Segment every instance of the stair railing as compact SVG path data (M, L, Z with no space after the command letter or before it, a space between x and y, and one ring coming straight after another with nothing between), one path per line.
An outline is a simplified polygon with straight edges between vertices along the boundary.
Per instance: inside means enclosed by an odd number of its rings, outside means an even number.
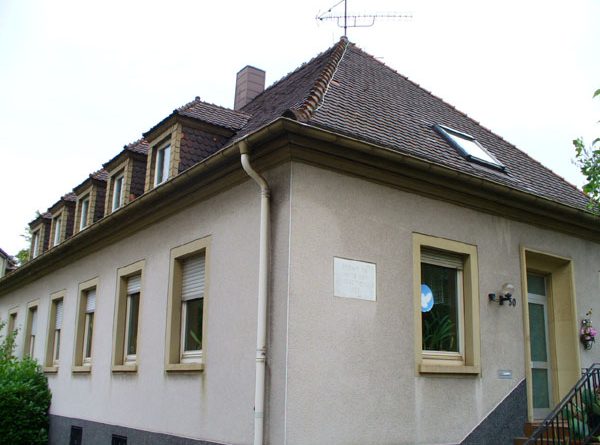
M545 419L529 438L524 445L544 444L577 445L586 445L600 432L600 363L596 363L591 367L583 370L581 378L563 399Z

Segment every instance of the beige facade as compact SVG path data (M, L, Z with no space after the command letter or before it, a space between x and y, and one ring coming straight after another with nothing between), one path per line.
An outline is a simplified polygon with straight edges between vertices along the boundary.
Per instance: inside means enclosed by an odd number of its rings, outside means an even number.
M599 287L597 266L600 262L600 253L597 244L530 225L420 196L304 164L294 163L292 167L291 208L290 275L287 376L287 443L401 443L410 444L459 443L525 378L527 370L525 323L526 307L521 284L521 249L526 248L569 259L577 286L577 297L571 312L563 313L563 318L580 320L590 307L598 310ZM479 301L479 342L481 349L481 372L476 374L428 374L415 371L415 329L413 277L413 237L415 232L475 246L478 255ZM377 302L333 297L333 257L349 258L374 263L377 267ZM587 366L598 360L598 351L581 351L581 362L575 359L580 351L577 326L571 325L562 334L562 340L570 341L571 361L558 361L571 370L558 373L567 380L562 387L570 388L578 375L578 365ZM497 292L505 281L516 286L517 307L510 307L488 302L488 293ZM499 370L511 370L512 379L499 379Z
M280 162L274 157L267 175L272 191L271 265L266 430L267 444L309 444L387 443L404 444L459 443L524 380L528 372L527 317L522 278L525 268L543 269L542 258L561 258L550 262L548 272L568 263L565 280L557 276L557 283L577 283L574 301L567 301L566 321L558 326L563 344L555 347L558 352L576 344L576 323L590 307L598 311L600 249L595 242L403 190L391 185L298 160ZM0 316L4 319L18 307L17 325L23 329L29 302L39 300L35 358L50 365L45 333L49 331L51 299L60 293L64 306L60 361L47 371L53 395L51 414L222 443L252 444L254 390L259 199L257 186L235 169L214 193L201 189L188 196L185 205L165 214L147 226L107 243L100 248L0 297ZM472 291L478 305L472 343L480 348L479 367L466 373L420 372L415 291L415 236L431 237L470 246L477 255L476 283ZM172 250L206 238L210 239L210 264L204 328L203 369L177 373L167 372L168 307ZM143 262L136 370L124 372L114 363L118 285L124 267ZM334 297L334 257L368 262L376 265L376 300L372 301ZM85 373L77 363L76 324L81 284L94 279L97 294L91 365ZM555 370L556 378L571 386L579 368L598 360L597 350L581 351L576 345L575 367ZM516 308L488 302L487 294L497 292L505 281L515 285ZM498 379L500 370L510 370L511 379ZM20 331L17 346L22 349L26 338Z
M64 318L60 360L57 371L47 375L53 395L51 414L123 425L134 428L228 443L247 443L252 434L253 366L256 272L253 260L257 246L251 234L257 231L258 215L254 191L250 183L245 183L208 200L194 204L185 210L128 238L107 246L93 254L0 298L0 313L3 320L10 309L19 306L17 326L23 328L21 324L32 296L39 300L38 332L46 333L52 294L64 289ZM203 372L166 373L164 359L170 249L207 236L212 236L210 297L206 317L205 368ZM140 329L137 371L132 373L113 372L111 362L118 269L141 260L145 261L144 275L140 308ZM74 373L76 315L80 283L97 278L96 316L93 339L92 362L88 373ZM35 357L43 363L45 341L44 334L36 338ZM23 334L19 332L17 348L23 348Z

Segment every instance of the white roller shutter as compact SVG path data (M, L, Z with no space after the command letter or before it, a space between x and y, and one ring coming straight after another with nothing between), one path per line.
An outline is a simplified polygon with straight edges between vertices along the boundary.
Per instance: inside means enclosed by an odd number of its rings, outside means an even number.
M141 292L141 275L136 275L129 277L127 280L127 294L130 295Z
M87 291L87 292L86 313L90 313L95 312L96 304L96 289L92 289Z
M463 257L455 254L439 251L428 249L422 249L421 254L421 262L459 270L463 270Z
M56 304L55 325L55 329L57 330L62 329L63 315L63 300L59 300Z
M205 283L205 256L203 252L202 254L193 256L182 261L182 300L185 301L204 297Z

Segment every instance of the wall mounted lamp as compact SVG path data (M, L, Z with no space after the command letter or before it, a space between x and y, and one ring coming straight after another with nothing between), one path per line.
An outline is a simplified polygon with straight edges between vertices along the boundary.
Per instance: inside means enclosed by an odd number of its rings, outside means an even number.
M508 306L516 306L516 299L513 297L515 289L514 285L509 283L505 283L502 288L499 294L493 293L488 294L489 302L496 302L500 305L504 305L504 302L508 302Z

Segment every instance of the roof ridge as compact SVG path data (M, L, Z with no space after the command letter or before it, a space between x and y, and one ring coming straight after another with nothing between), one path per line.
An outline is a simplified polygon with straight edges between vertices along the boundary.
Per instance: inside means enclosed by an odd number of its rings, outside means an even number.
M191 106L198 104L203 104L223 110L235 114L239 115L242 117L250 117L250 115L241 111L226 107L216 104L210 102L204 101L199 96L195 96L194 100L191 101L181 106L174 110L175 113L183 112L188 110Z
M330 83L345 53L346 49L350 43L346 36L342 36L337 44L333 48L328 60L321 73L315 81L309 93L300 106L292 110L300 121L308 121L312 115L318 108L322 102L327 91Z
M247 107L262 96L279 85L284 82L292 76L322 57L327 53L333 50L339 42L334 45L316 55L306 62L301 63L297 68L289 72L285 75L273 83L245 105L242 109Z

